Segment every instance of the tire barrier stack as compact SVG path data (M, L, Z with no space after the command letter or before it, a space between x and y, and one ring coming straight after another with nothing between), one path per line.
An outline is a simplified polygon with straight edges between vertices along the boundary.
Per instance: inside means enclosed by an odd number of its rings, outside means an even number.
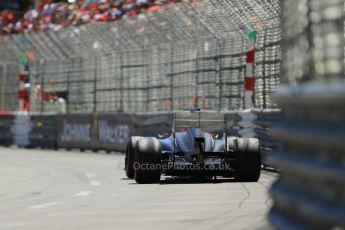
M247 128L251 131L250 132L252 131L252 122L250 119L245 120L244 117L249 114L249 111L246 112L234 111L227 114L227 118L228 135L231 136L235 136L239 137L242 136L241 132Z
M281 94L278 99L279 103L286 112L278 126L274 129L273 134L283 144L283 149L269 155L268 163L282 170L282 177L274 183L270 190L270 194L274 201L274 205L269 215L270 221L280 229L294 229L298 227L302 229L345 229L345 149L344 145L345 141L345 102L345 84L331 86L314 85L298 87ZM324 94L329 91L331 95Z
M344 75L345 71L344 60L345 33L344 28L345 15L344 0L323 1L319 0L296 0L294 1L282 1L282 28L283 32L282 59L282 81L287 85L281 87L276 96L276 101L283 111L282 119L274 126L272 133L282 145L282 148L269 155L268 162L281 169L281 177L270 187L270 194L273 200L273 206L267 218L279 229L345 229L345 92Z
M277 121L281 120L282 113L281 109L267 109L259 110L255 109L257 110L252 110L252 112L255 116L255 120L253 121L254 125L254 129L255 137L259 139L261 148L262 164L266 167L272 167L272 164L269 163L267 159L268 159L270 155L280 148L280 144L272 133L272 130Z
M253 114L251 110L245 110L241 111L235 111L227 112L227 119L228 125L227 123L228 131L228 135L230 136L245 137L253 137L255 136L254 129L254 122L256 118L255 114Z

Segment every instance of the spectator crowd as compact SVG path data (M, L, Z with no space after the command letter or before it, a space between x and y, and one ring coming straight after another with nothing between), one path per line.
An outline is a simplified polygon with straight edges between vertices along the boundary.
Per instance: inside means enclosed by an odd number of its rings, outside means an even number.
M77 26L83 24L87 24L99 22L118 20L122 18L133 17L145 12L149 12L161 10L163 5L178 3L182 0L70 0L70 2L54 2L51 0L41 0L41 1L36 8L30 7L23 15L15 15L14 12L8 10L0 11L0 34L7 34L27 32L49 30L59 30L64 27L71 25Z

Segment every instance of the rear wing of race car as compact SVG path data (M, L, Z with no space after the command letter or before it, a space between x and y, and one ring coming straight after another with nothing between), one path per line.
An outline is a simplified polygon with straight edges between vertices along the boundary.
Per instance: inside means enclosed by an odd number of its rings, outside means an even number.
M194 111L185 111L179 112L174 114L173 125L173 136L175 139L175 132L182 129L191 128L197 128L202 130L205 132L210 132L222 130L223 132L223 137L225 137L225 146L227 146L227 118L226 114L206 112Z

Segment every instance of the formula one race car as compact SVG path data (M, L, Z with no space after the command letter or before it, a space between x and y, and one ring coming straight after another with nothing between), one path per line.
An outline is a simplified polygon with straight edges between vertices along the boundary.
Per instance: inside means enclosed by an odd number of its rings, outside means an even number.
M178 113L174 115L173 126L173 131L171 135L159 136L161 138L132 136L127 147L125 162L125 171L128 178L133 179L139 184L152 183L158 183L162 174L173 176L188 176L208 178L215 178L219 176L232 178L236 181L247 182L254 182L259 180L261 169L261 162L259 140L255 138L249 138L227 137L227 122L226 115L195 111Z

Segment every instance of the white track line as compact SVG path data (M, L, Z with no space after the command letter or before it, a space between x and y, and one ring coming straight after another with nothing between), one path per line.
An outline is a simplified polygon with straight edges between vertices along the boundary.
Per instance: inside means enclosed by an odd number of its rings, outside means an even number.
M40 209L56 205L60 204L60 202L50 202L48 203L41 204L37 205L31 206L27 209Z
M89 191L80 191L80 192L73 195L76 197L84 197L89 195L93 192Z
M85 173L86 177L90 178L94 178L97 177L97 174L93 173Z
M101 185L101 182L97 180L92 180L92 178L96 178L97 176L97 174L93 173L85 173L86 177L90 179L89 182L90 186L97 186Z
M97 186L101 185L101 182L99 181L93 180L95 181L90 181L90 186Z

